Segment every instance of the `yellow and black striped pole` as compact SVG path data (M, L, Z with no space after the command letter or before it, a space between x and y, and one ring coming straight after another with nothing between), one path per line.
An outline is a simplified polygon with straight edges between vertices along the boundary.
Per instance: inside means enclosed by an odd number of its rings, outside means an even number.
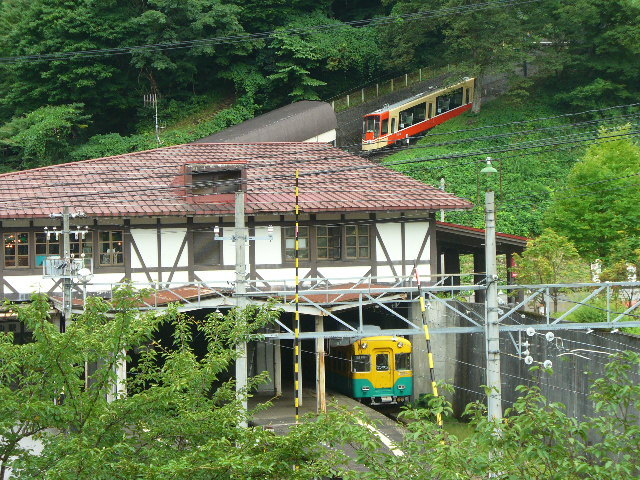
M299 205L299 170L296 170L295 175L295 310L294 351L295 359L294 370L295 420L297 425L299 422L299 409L300 369L300 338L299 340L300 326L299 299L299 214L300 210Z
M425 335L431 382L433 395L437 397L439 396L438 392L438 388L435 377L435 370L434 359L431 347L431 341L428 324L426 316L426 307L419 275L417 268L415 268L415 274L419 296L419 300L420 304L422 321ZM443 426L443 422L441 413L437 413L437 424L441 427Z

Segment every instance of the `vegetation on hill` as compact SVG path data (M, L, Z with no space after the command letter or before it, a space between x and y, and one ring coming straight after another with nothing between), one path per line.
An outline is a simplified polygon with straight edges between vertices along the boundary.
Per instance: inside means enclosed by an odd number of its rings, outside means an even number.
M484 227L484 192L490 182L495 191L498 204L497 225L499 231L531 237L541 232L543 216L549 204L553 189L563 185L569 169L581 155L584 147L571 145L560 147L490 153L534 145L551 137L577 133L570 127L571 117L556 118L560 112L534 95L526 102L515 102L511 97L505 97L486 104L480 114L467 113L435 128L415 145L386 159L386 163L406 174L437 186L444 177L446 191L470 200L477 206L471 211L446 213L446 221L480 227ZM500 171L491 180L480 174L487 156L493 156L493 165ZM480 155L470 155L477 152L488 152Z
M205 135L255 114L298 99L326 98L382 77L426 66L461 64L470 75L493 71L512 71L515 65L533 58L541 80L551 87L547 91L557 105L576 109L631 101L640 91L639 43L640 5L629 0L581 0L573 1L499 2L494 6L472 0L357 0L352 2L296 0L284 3L279 0L185 0L177 3L164 0L107 0L99 2L80 0L1 0L0 5L0 124L11 124L11 129L0 129L0 157L7 170L150 147L147 136L149 112L143 106L143 95L158 94L162 123L169 123L173 106L190 107L197 98L230 99L236 99L235 105L212 123L202 122ZM32 150L28 138L53 126L58 145ZM192 138L178 133L167 136L166 144ZM61 118L47 108L66 108L71 117ZM89 145L74 154L68 153L85 144Z

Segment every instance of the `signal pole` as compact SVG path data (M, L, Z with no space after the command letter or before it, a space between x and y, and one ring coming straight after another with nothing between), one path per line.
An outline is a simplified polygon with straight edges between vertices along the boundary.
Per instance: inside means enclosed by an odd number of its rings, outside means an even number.
M490 389L488 399L488 419L502 420L501 378L500 363L499 324L497 284L498 279L496 261L495 195L493 189L488 189L485 194L485 242L486 298L485 302L486 356L486 377L487 385ZM498 172L491 164L491 158L486 158L487 166L480 171L489 175Z

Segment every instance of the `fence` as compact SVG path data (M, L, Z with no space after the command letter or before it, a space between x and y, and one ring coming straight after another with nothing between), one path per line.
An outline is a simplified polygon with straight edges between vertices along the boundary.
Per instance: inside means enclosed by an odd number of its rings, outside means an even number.
M360 105L384 95L388 94L443 75L454 75L456 73L456 67L451 65L447 65L442 67L429 67L421 68L416 71L388 79L380 81L357 90L352 91L342 96L332 97L331 101L334 111L338 112Z

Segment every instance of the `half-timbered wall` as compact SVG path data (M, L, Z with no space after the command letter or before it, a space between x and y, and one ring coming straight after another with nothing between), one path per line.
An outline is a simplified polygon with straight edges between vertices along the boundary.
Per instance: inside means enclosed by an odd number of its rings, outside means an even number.
M231 238L234 232L233 217L176 218L81 219L71 225L88 226L92 232L92 247L94 262L94 276L89 289L100 290L107 288L103 284L120 282L126 279L142 283L232 282L235 278L235 245ZM321 278L344 279L345 283L365 277L386 277L387 281L411 274L415 265L419 265L421 274L426 276L435 270L435 220L426 213L356 213L352 214L320 214L302 215L301 226L308 230L307 247L310 255L299 263L301 278ZM246 261L250 278L259 281L291 280L294 276L294 261L286 255L286 228L294 226L294 217L287 215L278 216L258 215L247 219L248 234L256 239L249 242L246 249ZM29 266L11 267L5 264L5 244L0 253L0 279L4 294L28 294L35 291L53 292L61 289L60 280L42 278L42 267L36 267L35 243L36 233L42 233L45 226L61 228L60 222L46 219L4 221L0 229L0 241L4 242L5 234L27 233L29 240ZM101 241L108 236L99 232L122 232L123 262L116 264L102 265ZM356 250L346 248L354 242L354 226L360 226L357 251L369 254L356 258L349 258ZM333 250L327 259L326 240L328 230L334 236ZM215 240L213 230L217 225L224 240ZM268 225L274 226L272 239L268 240Z

